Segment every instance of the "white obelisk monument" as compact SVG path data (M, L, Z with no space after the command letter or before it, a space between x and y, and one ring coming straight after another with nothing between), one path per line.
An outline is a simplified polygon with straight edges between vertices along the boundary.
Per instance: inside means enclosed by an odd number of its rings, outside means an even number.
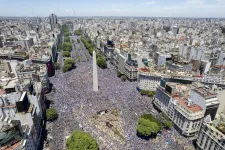
M98 77L97 70L96 57L96 53L97 52L93 51L93 91L98 91Z

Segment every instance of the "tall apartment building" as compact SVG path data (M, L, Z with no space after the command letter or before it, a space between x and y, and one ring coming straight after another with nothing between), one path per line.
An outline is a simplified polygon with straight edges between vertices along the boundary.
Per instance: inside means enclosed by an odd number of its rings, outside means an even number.
M168 116L172 121L180 133L186 136L195 136L198 131L199 131L204 115L204 110L198 105L194 103L193 102L189 97L190 86L174 83L167 83L161 79L160 86L157 88L154 102L155 106L163 112L167 114Z
M52 29L57 28L57 16L54 14L50 14L49 19L50 23L49 21L51 28L51 30L54 30Z
M197 139L197 145L199 149L204 150L224 150L225 148L225 116L221 114L220 116L213 121L212 121L209 119L205 119L203 123Z

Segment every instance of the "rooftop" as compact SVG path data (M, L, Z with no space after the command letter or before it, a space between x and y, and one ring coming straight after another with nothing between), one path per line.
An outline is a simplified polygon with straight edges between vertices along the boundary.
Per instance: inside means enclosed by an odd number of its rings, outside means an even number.
M206 99L214 98L218 95L215 93L214 94L211 88L210 90L210 87L205 86L203 87L197 87L193 90L198 93Z
M183 107L189 111L193 112L193 113L197 112L202 111L202 109L199 105L193 104L189 105L188 103L189 103L187 99L183 98L184 97L174 96L176 97L172 97L177 100L178 100L178 103L183 106Z

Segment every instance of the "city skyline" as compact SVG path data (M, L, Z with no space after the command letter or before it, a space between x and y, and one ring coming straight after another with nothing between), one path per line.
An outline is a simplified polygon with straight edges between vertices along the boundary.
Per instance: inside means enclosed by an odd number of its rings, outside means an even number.
M129 0L120 1L116 0L112 1L112 0L105 1L101 0L96 0L76 1L66 0L68 1L55 0L43 1L45 0L33 1L24 0L18 1L12 1L0 0L1 4L0 8L0 12L1 16L16 16L14 17L25 16L29 17L36 16L45 17L52 13L56 14L58 16L118 16L151 17L193 17L197 18L199 17L203 18L207 17L218 18L223 18L225 13L225 1L221 0L180 0L182 1L174 0L142 0L138 1L134 0L128 1Z

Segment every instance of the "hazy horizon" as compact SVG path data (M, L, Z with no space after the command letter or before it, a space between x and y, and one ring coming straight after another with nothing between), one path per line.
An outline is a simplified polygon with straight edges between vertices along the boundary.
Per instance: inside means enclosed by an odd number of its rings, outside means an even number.
M1 5L0 8L0 13L2 17L34 17L32 16L46 17L50 14L53 13L59 16L70 16L91 17L98 16L105 17L109 16L118 17L170 17L193 18L225 18L225 0L138 0L125 0L121 1L117 0L106 0L108 1L100 0L90 0L82 1L64 0L66 1L58 0L50 0L46 1L42 0L37 1L23 0L18 1L14 0L9 1L7 0L0 0Z

